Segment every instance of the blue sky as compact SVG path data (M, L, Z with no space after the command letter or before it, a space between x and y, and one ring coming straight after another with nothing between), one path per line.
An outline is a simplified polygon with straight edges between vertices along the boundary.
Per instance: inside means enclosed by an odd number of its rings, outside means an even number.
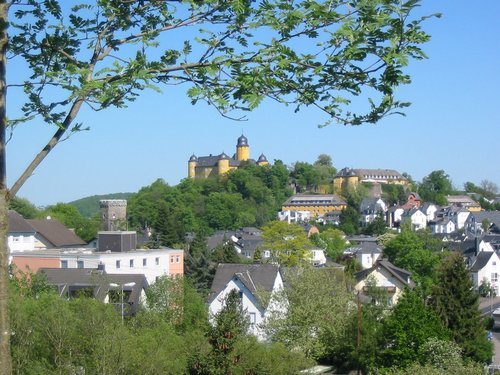
M236 122L223 118L213 109L203 103L192 106L184 93L188 86L172 89L167 87L162 94L147 92L125 109L112 109L96 113L87 111L78 119L92 130L74 135L54 149L18 194L39 206L75 200L86 196L119 192L134 192L160 178L174 186L187 175L187 161L191 154L202 155L234 152L237 138L243 133L248 137L252 157L256 158L263 152L271 162L277 158L289 165L297 161L314 162L320 153L331 155L335 168L387 168L409 173L417 182L432 171L442 169L449 175L455 187L461 188L466 180L478 184L486 178L500 186L500 130L499 126L500 50L500 1L490 0L476 4L465 0L426 1L418 12L424 14L442 12L442 18L428 20L424 29L432 35L432 40L423 47L429 59L411 63L408 70L414 82L399 89L399 98L412 103L405 116L390 116L377 124L352 127L333 125L320 129L316 126L326 120L317 110L306 109L296 114L293 109L267 102L248 115L248 121ZM10 186L49 138L54 130L39 122L19 125L7 147L7 170ZM13 94L8 98L8 113L16 110L9 105L17 103Z

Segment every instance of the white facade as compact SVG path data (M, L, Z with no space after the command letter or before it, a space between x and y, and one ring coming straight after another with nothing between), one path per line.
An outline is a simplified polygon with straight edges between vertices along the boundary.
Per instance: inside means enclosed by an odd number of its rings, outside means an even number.
M36 249L36 244L37 242L34 233L9 233L7 239L8 247L11 252L17 252L32 251Z
M291 223L297 223L306 221L310 220L311 216L311 212L307 211L306 211L284 210L286 211L279 211L278 214L278 219L281 221L286 221L290 224Z
M436 217L436 214L438 210L438 207L434 204L427 204L425 208L421 209L426 215L428 223L429 221L433 221Z
M310 260L313 265L322 265L326 263L326 257L323 249L320 249L316 248L311 250L311 256Z
M61 268L96 268L100 265L104 265L105 271L109 274L144 274L149 284L154 283L158 277L172 274L172 268L178 268L182 267L183 261L183 250L165 249L124 252L102 253L84 249L76 250L72 249L62 251L60 256Z
M403 218L403 221L410 220L412 230L416 231L418 230L425 229L427 226L427 217L422 211L418 210L414 211L408 218L408 216Z
M495 251L488 251L489 247L485 247L485 253L491 254L491 256L486 264L480 269L476 272L472 272L472 278L475 288L477 288L484 282L489 282L491 286L495 291L498 297L500 290L500 259Z
M262 341L266 339L266 337L262 328L267 316L267 311L276 311L276 306L272 296L267 308L262 307L255 296L253 294L235 275L225 287L212 301L209 306L209 311L211 318L220 311L222 310L225 299L229 293L233 290L239 293L241 300L243 310L248 317L250 324L249 329L249 333L253 334L258 340ZM273 287L273 293L277 292L283 288L283 281L280 272L277 272Z
M380 252L366 253L360 252L356 252L356 257L357 261L361 264L363 270L364 269L368 269L374 266L375 262L379 259L382 253Z
M458 211L454 217L454 220L456 225L456 229L459 230L464 228L465 227L465 223L469 215L470 215L470 211L464 209L459 211Z
M391 306L395 305L402 294L406 285L404 285L393 277L390 272L383 268L377 267L365 278L357 283L354 287L355 290L362 293L368 285L384 288L387 291L388 305Z
M433 232L434 233L442 233L447 234L452 233L456 231L456 226L454 222L450 220L446 220L441 222L436 223L432 226Z

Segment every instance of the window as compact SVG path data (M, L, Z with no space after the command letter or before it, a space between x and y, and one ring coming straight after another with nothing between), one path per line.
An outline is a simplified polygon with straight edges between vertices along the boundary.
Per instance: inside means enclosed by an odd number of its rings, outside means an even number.
M492 264L494 266L496 266L496 261L493 261Z
M81 269L84 268L84 261L82 260L77 260L77 268Z
M142 263L143 267L147 266L147 258L143 258L143 259Z
M249 315L250 320L250 324L255 324L256 322L256 313L254 312L250 312Z
M492 273L491 276L491 282L497 282L498 280L498 274L496 273Z
M180 256L176 256L176 263L180 263Z
M129 264L130 268L133 268L134 266L134 259L130 259Z
M156 257L155 260L155 265L159 265L160 261L159 257Z
M174 256L171 256L170 259L171 263L174 263Z
M120 260L116 260L116 267L118 270L121 266L121 261Z
M61 260L61 268L68 268L68 261L66 260Z

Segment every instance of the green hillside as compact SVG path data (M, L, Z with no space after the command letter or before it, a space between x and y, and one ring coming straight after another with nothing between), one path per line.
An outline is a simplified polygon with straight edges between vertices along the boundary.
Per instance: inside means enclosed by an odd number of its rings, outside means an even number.
M128 199L136 193L111 193L113 194L96 195L79 199L68 203L69 204L77 208L80 213L85 217L89 218L100 212L99 211L99 201L105 199Z

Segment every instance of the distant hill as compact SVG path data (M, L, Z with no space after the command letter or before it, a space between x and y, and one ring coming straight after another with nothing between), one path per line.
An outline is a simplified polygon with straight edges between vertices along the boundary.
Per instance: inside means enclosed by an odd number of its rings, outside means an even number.
M67 203L74 206L75 206L81 214L85 217L89 218L100 212L100 208L99 205L99 201L105 199L128 199L136 193L112 193L114 194L96 195L92 196L83 198Z

